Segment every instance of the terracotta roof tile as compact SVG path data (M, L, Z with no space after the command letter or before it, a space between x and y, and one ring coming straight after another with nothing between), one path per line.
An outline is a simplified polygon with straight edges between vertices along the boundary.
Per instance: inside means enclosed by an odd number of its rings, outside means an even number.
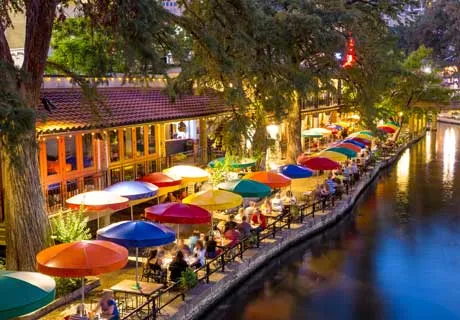
M216 95L199 96L193 95L186 95L178 97L174 103L169 97L161 93L160 89L125 87L127 88L103 88L98 91L104 101L97 109L100 117L95 116L92 108L84 104L81 89L66 88L60 89L43 89L40 95L51 101L57 107L49 114L41 104L39 108L40 114L44 115L44 120L39 118L37 124L37 130L43 133L59 132L85 129L93 127L110 127L126 125L205 116L222 113L232 110Z

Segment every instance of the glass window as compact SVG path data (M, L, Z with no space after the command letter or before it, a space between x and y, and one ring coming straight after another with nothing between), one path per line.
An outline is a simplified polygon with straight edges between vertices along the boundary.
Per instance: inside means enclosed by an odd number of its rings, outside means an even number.
M157 160L152 160L147 163L148 169L147 167L148 173L156 172L157 170Z
M82 136L83 159L83 167L85 168L89 168L94 166L94 162L93 153L94 149L93 148L93 136L90 134L86 134Z
M125 167L124 168L124 180L127 181L134 180L134 167L132 166L127 166Z
M144 128L142 127L137 127L135 128L136 134L136 156L139 157L143 156L144 154Z
M79 193L78 186L78 181L76 180L70 180L66 182L67 193L67 197L69 198Z
M116 162L120 160L119 150L119 146L118 131L116 130L109 132L110 150L110 161L112 162Z
M123 134L124 150L124 158L127 159L132 159L133 155L132 135L132 128L128 128L125 130L123 130Z
M142 163L136 165L136 178L139 178L145 175L145 165Z
M156 152L156 141L155 130L155 126L153 125L148 127L148 150L149 154L155 154Z
M121 181L121 169L119 168L115 168L117 169L112 169L110 172L110 184L114 184Z
M96 189L95 182L95 180L93 176L88 176L83 178L84 191L91 191Z
M57 174L59 174L60 170L59 165L58 140L56 139L51 138L46 140L46 145L47 167L47 175L49 176Z
M65 171L67 172L72 171L77 169L77 160L76 145L76 141L75 136L66 136L65 139L65 150L66 162Z
M48 186L47 195L47 203L48 209L52 212L58 210L61 206L61 192L60 183L56 183Z

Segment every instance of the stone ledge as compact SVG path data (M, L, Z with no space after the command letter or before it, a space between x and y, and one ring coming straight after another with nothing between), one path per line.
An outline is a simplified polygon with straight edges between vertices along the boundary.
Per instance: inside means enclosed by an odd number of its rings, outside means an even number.
M333 226L349 213L362 193L367 187L378 175L381 170L386 168L393 164L405 150L413 144L419 141L424 135L424 133L404 146L399 148L391 158L377 163L367 178L359 181L347 198L343 200L326 215L320 218L320 221L316 220L313 226L306 224L294 230L285 230L281 233L282 237L274 243L268 246L253 256L245 259L222 279L211 285L201 293L194 295L194 290L190 291L191 296L186 301L170 319L179 320L188 320L197 319L201 316L212 306L231 292L233 288L260 268L269 260L297 244L299 242L310 238Z

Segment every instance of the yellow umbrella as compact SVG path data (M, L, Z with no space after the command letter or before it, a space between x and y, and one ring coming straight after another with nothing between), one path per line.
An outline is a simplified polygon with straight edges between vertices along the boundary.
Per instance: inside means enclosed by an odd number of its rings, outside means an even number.
M239 195L228 191L222 190L217 190L209 189L211 190L202 191L190 195L181 201L186 204L191 204L199 206L209 211L220 210L225 210L237 207L241 205L244 199Z
M366 134L360 133L357 132L357 133L350 134L349 137L350 138L357 138L364 139L370 141L374 140L374 137Z
M323 151L313 155L313 157L317 156L320 157L324 157L337 162L342 162L347 160L347 156L341 153L340 153L333 151Z
M185 165L179 165L163 170L163 172L167 174L172 176L179 177L182 179L183 184L203 182L207 181L210 177L208 172L198 167Z

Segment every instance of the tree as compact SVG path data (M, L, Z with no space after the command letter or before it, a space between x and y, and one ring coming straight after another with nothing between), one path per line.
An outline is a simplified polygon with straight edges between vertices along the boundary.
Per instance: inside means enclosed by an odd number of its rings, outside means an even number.
M63 8L71 2L54 0L5 0L0 3L0 67L2 74L0 82L0 156L2 171L2 186L4 190L7 251L7 267L12 270L35 270L35 254L48 245L50 238L50 229L40 182L36 140L35 135L36 109L40 102L40 88L48 54L53 26L64 18ZM163 59L165 47L175 48L169 37L171 26L163 22L167 15L155 0L109 0L95 1L89 0L74 3L79 14L88 18L92 27L112 35L122 49L126 71L163 73L165 65ZM19 69L15 69L5 34L5 29L11 26L11 12L23 12L26 19L26 34L24 48L24 63ZM64 65L61 70L67 70Z

